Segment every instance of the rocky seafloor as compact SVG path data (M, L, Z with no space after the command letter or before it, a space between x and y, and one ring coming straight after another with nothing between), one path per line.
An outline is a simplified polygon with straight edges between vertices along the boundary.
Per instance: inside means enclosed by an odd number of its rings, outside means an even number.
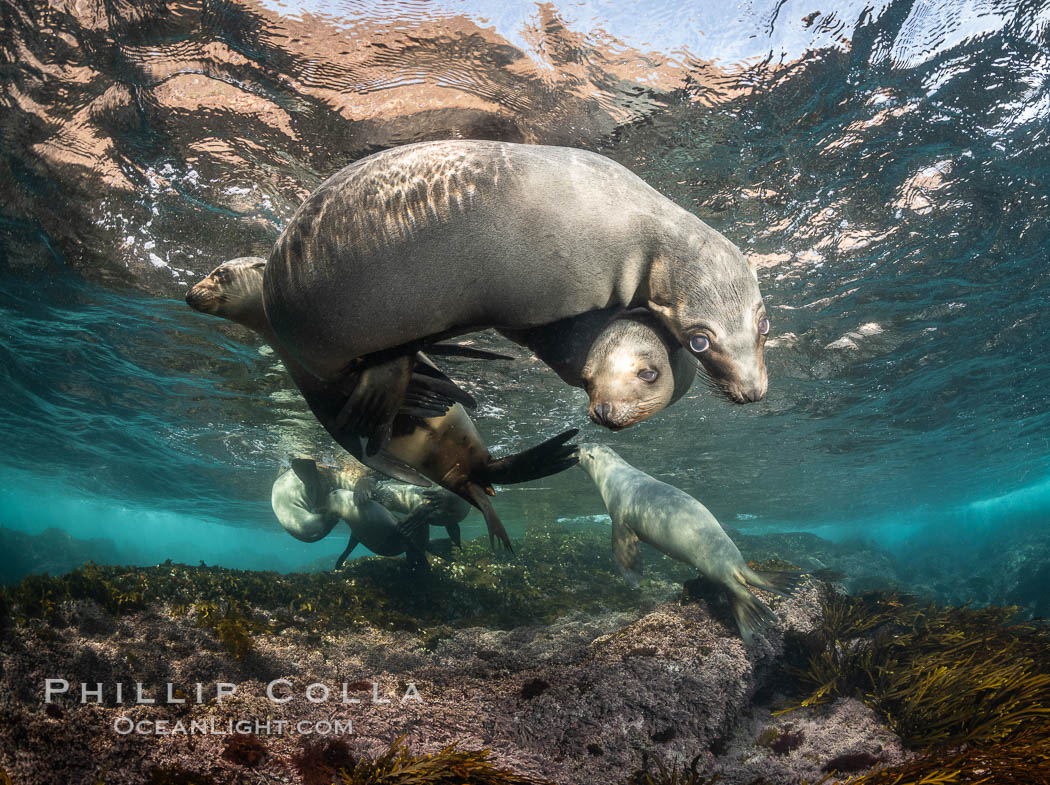
M945 769L944 754L993 756L967 765L986 779L956 776L943 782L1044 782L1050 774L1045 729L1050 690L1046 630L1037 623L1015 623L1007 611L941 609L892 594L854 596L811 576L792 599L761 595L774 609L779 622L749 647L741 641L724 598L680 565L654 558L640 589L631 589L613 572L603 532L555 526L532 529L513 556L492 553L483 542L469 542L450 562L434 558L428 572L410 571L397 560L359 559L342 572L284 575L172 564L143 568L86 566L58 578L34 575L2 592L0 703L0 783L238 783L423 782L692 783L940 782L920 778ZM767 568L791 567L790 537L743 538ZM70 689L45 702L46 679L65 679ZM987 779L987 771L1015 772L1023 764L1028 780ZM80 683L102 688L102 701L81 702ZM136 701L137 683L154 704ZM490 749L488 758L454 755Z

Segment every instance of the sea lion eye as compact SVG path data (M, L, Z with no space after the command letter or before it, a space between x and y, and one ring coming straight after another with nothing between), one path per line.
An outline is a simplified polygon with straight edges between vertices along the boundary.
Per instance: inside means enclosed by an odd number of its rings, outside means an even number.
M658 371L653 369L644 369L637 374L639 378L648 383L655 382L659 375Z
M710 346L710 341L706 336L700 335L696 335L691 338L689 342L689 348L695 353L699 354L707 350Z
M770 328L770 321L768 317L764 316L758 321L758 331L760 335L768 335Z

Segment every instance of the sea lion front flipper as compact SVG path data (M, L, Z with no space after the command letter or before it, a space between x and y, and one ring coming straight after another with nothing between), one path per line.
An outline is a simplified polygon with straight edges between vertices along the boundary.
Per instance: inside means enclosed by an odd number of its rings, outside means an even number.
M452 344L437 343L428 345L425 350L429 353L441 356L452 356L484 360L499 360L506 361L515 360L512 356L486 350Z
M417 536L420 530L427 531L429 537L429 526L439 522L432 519L438 512L438 504L444 492L437 489L432 489L423 492L423 502L397 524L397 528L400 534L405 537L412 537Z
M634 532L618 519L614 519L612 523L612 545L613 557L623 576L631 586L636 588L640 584L642 564L639 543L639 539Z
M430 480L407 464L397 460L384 453L373 455L363 455L358 458L367 466L391 478L413 485L428 487L432 484Z
M431 363L425 362L418 362L411 377L412 390L444 397L450 401L449 406L454 403L458 403L471 410L478 408L476 400Z
M575 465L578 461L577 446L573 444L564 444L579 432L575 427L522 452L491 461L485 466L477 480L487 485L498 484L514 484L542 478L558 473Z
M732 611L742 638L745 644L750 644L756 634L765 628L774 624L778 621L777 617L769 608L741 583L737 581L731 581L727 586Z
M291 469L303 484L304 488L304 496L311 512L319 512L325 507L324 503L328 493L325 487L315 460L303 458L295 458L290 460Z
M346 560L359 543L358 539L352 535L344 551L338 558L334 567L334 570L338 571L342 567Z
M428 519L432 512L425 507L421 507L408 515L398 523L397 528L398 531L403 537L410 538L417 535L420 530L429 530L429 524Z
M353 369L348 370L340 386L348 396L334 420L335 431L340 432L348 429L367 437L366 454L373 455L382 450L391 438L394 419L402 406L412 378L415 353L407 353L369 362L362 370Z
M490 544L493 548L497 537L507 551L514 552L509 536L484 490L474 482L466 484L465 489L466 497L483 515L490 537Z

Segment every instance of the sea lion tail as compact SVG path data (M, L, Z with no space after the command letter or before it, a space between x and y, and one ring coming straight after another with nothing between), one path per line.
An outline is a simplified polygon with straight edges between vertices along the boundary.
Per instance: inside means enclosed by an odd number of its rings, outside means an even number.
M578 433L578 429L574 428L564 432L522 452L494 460L484 467L478 482L484 485L519 483L542 478L561 472L577 464L579 460L577 444L565 444Z
M769 608L742 584L735 584L730 591L730 601L733 614L737 623L740 634L745 644L750 644L754 640L754 635L766 627L776 622L777 618Z
M490 544L495 548L495 541L497 537L507 551L513 552L513 548L509 537L496 511L488 497L481 487L475 483L468 483L465 488L466 497L483 515L490 537Z
M803 580L804 572L795 570L775 571L756 571L746 567L740 577L748 584L784 596L792 596L801 584Z

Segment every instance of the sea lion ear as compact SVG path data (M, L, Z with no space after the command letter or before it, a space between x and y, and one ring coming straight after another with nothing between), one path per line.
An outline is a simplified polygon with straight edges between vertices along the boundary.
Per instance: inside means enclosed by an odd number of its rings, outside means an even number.
M651 300L648 303L648 308L657 315L668 320L673 320L673 309L668 306L659 304Z

